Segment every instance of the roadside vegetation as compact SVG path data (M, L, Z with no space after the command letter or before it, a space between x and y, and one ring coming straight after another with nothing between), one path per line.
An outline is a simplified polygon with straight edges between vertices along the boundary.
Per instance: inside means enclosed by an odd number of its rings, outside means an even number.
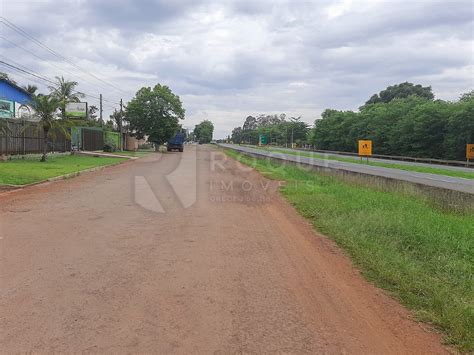
M193 133L193 139L201 144L206 144L211 142L213 134L214 128L214 126L212 122L208 120L203 120L203 121L196 125L195 126Z
M128 159L126 158L102 157L94 157L66 155L56 157L52 156L43 162L36 160L22 159L0 162L0 184L21 185L39 182L51 178L67 174L79 172L91 168L115 164Z
M372 97L356 111L341 111L328 108L321 114L321 118L316 119L312 128L307 124L294 117L288 118L285 114L273 115L248 116L242 126L234 128L227 140L237 143L243 143L255 145L259 143L291 147L293 143L299 146L309 145L320 150L342 151L357 153L358 139L372 139L374 154L460 160L466 160L466 144L474 143L474 91L463 93L457 101L447 101L435 99L431 88L406 82L388 87Z
M147 141L159 146L166 142L181 130L180 121L185 119L185 110L182 105L182 101L178 95L174 94L168 86L157 84L153 87L142 87L127 105L125 116L125 121L129 123L129 128L139 140L147 136Z
M383 167L417 172L426 173L471 179L474 179L474 169L473 172L458 170L444 169L441 167L429 167L405 164L401 164L386 162L379 162L371 160L367 163L365 159L362 161L356 157L353 158L349 157L342 157L331 155L325 156L324 154L313 152L298 151L287 149L279 149L254 146L250 146L253 148L262 149L271 152L280 153L298 156L311 157L319 159L324 159L359 164Z
M367 279L387 290L405 305L414 310L418 319L432 324L445 332L447 343L456 345L461 351L474 351L474 262L474 215L450 213L439 209L416 197L397 192L387 192L343 182L337 178L306 171L297 167L244 156L232 150L226 150L227 154L243 163L254 167L268 178L287 182L280 191L298 211L311 222L317 231L333 239L348 253Z

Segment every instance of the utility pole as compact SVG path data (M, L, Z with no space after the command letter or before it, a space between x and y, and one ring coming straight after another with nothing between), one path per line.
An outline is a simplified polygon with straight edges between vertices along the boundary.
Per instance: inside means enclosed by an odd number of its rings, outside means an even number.
M123 101L124 100L120 99L120 118L119 123L120 141L120 150L123 150L123 142L122 129L123 111Z
M103 122L103 110L102 99L102 95L101 93L99 98L100 98L99 102L100 100L100 121Z

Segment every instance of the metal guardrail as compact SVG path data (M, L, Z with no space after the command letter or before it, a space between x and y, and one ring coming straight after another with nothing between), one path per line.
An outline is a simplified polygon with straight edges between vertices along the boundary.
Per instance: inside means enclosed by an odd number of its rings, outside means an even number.
M408 161L422 163L443 165L456 166L466 167L474 169L474 162L463 161L451 160L446 160L430 158L423 158L400 156L384 155L378 154L374 154L370 157L391 160ZM335 151L322 150L303 148L295 148L295 150L306 151L321 153L325 153L343 155L359 157L358 153ZM285 147L277 147L281 148L285 149ZM291 149L290 147L286 149Z

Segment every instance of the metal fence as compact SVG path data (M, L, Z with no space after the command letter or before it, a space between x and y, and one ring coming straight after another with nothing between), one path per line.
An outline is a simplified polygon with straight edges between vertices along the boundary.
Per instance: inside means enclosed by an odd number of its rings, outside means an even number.
M82 128L82 150L93 151L98 150L102 150L104 146L104 134L102 129L88 128Z
M38 123L18 120L8 120L6 123L6 134L0 132L0 155L20 155L36 153L40 153L43 151L44 141L44 137L42 129L38 129ZM48 141L48 152L63 152L70 151L71 147L70 139L62 133L58 133L56 134L52 134Z

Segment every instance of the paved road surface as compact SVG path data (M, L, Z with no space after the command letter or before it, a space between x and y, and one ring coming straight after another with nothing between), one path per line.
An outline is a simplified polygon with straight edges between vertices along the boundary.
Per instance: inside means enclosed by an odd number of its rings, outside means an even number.
M325 166L330 168L356 172L370 175L381 176L420 184L435 187L453 190L467 193L474 194L474 180L470 179L446 176L434 174L416 172L397 169L374 166L354 163L342 162L334 160L326 160L310 157L299 156L282 153L271 152L260 149L243 146L227 144L218 144L221 146L231 148L236 150L260 155L263 157L270 157L317 166Z
M427 331L424 326L410 320L410 314L382 292L364 281L345 256L325 237L315 234L310 226L277 194L277 183L268 180L213 151L209 146L187 147L185 153L158 154L67 180L0 195L1 290L0 297L0 349L4 352L124 352L193 353L277 352L294 353L443 353L439 335Z
M456 171L460 171L474 173L474 168L471 168L463 166L454 166L438 164L434 164L406 161L389 159L375 158L371 157L370 160L373 162L378 162L391 164L404 165L409 165L413 166L426 167ZM326 154L330 157L334 157L350 159L359 160L360 158L356 156L347 155L332 153L313 152L316 154ZM278 147L273 147L273 149L285 151L286 150L291 150L297 152L304 152L311 153L311 151L307 151L295 149Z

